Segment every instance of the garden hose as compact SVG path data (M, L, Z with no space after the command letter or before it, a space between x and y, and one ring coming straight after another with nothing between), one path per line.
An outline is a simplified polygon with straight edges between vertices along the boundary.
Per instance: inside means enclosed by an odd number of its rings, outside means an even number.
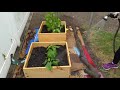
M118 32L120 28L120 19L118 18L119 25L117 30L116 31L115 35L114 36L113 43L113 47L114 55L116 53L115 46L115 42Z
M14 65L19 65L24 64L25 60L26 59L21 60L21 61L13 59L13 54L11 54L11 64Z
M108 17L116 19L116 17L119 23L118 29L117 29L113 39L113 49L114 55L116 53L115 46L115 42L118 32L120 28L120 18L118 18L120 12L113 12L115 13L110 13L103 18L106 22L108 18Z

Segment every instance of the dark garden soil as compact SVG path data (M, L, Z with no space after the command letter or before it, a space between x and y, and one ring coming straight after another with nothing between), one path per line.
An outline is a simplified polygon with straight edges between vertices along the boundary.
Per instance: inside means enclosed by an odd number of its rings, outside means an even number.
M45 25L44 24L41 32L42 33L52 33L52 31L48 31L48 27ZM65 32L65 28L64 25L60 31L62 32Z
M57 46L61 46L57 49L58 55L61 55L61 56L56 59L59 59L60 61L59 65L61 66L68 65L70 65L68 63L67 52L65 44L64 46L59 45ZM60 54L64 53L64 55L62 55ZM65 50L65 54L64 52Z
M29 60L27 68L28 67L44 67L43 63L45 60L47 56L46 54L47 52L47 48L43 47L36 47L38 48L34 48L32 52L31 56ZM68 65L67 54L66 52L65 52L64 56L61 58L56 58L59 59L60 62L59 65L60 66ZM58 45L60 46L57 50L59 56L64 50L66 51L66 46L64 46Z
M36 47L38 48L34 48L32 51L31 56L28 63L28 67L37 67L44 66L42 64L44 61L46 56L45 52L46 54L46 48L44 47Z

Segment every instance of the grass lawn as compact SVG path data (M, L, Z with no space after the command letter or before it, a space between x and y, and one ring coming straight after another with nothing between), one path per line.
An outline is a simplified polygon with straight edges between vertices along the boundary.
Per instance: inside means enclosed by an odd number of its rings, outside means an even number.
M113 38L115 33L108 32L103 30L95 30L91 31L91 33L89 37L90 47L92 48L92 52L99 58L100 58L99 64L101 64L111 62L114 56L113 49ZM105 73L106 77L112 78L112 77L116 78L114 77L120 77L120 68L118 69L110 70ZM119 48L120 44L120 32L117 36L116 41L116 50Z

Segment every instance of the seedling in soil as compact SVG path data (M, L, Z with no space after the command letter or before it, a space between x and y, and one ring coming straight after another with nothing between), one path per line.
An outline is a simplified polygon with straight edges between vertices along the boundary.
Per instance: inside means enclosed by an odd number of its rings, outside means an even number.
M60 33L61 31L60 30L62 29L63 25L61 25L61 21L54 12L49 12L45 17L47 28L48 26L48 31L52 31L54 33Z
M47 56L46 59L43 64L44 64L47 69L51 71L52 70L52 66L58 66L59 65L59 61L60 60L56 59L56 57L58 54L56 49L60 47L59 46L55 46L49 45L51 46L48 46L47 50L47 54L46 52Z

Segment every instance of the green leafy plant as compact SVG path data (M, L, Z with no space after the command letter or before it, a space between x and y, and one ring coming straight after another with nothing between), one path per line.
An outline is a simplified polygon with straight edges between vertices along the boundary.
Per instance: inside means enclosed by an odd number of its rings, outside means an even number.
M49 12L45 17L47 28L48 26L48 31L52 31L54 33L60 33L62 31L60 31L63 26L62 24L61 26L61 21L54 12Z
M44 64L47 69L51 71L52 70L52 66L58 66L59 62L57 58L56 60L56 56L58 55L57 50L58 47L59 49L59 46L49 45L51 46L48 46L47 50L47 54L46 52L47 56L46 59L43 64Z

